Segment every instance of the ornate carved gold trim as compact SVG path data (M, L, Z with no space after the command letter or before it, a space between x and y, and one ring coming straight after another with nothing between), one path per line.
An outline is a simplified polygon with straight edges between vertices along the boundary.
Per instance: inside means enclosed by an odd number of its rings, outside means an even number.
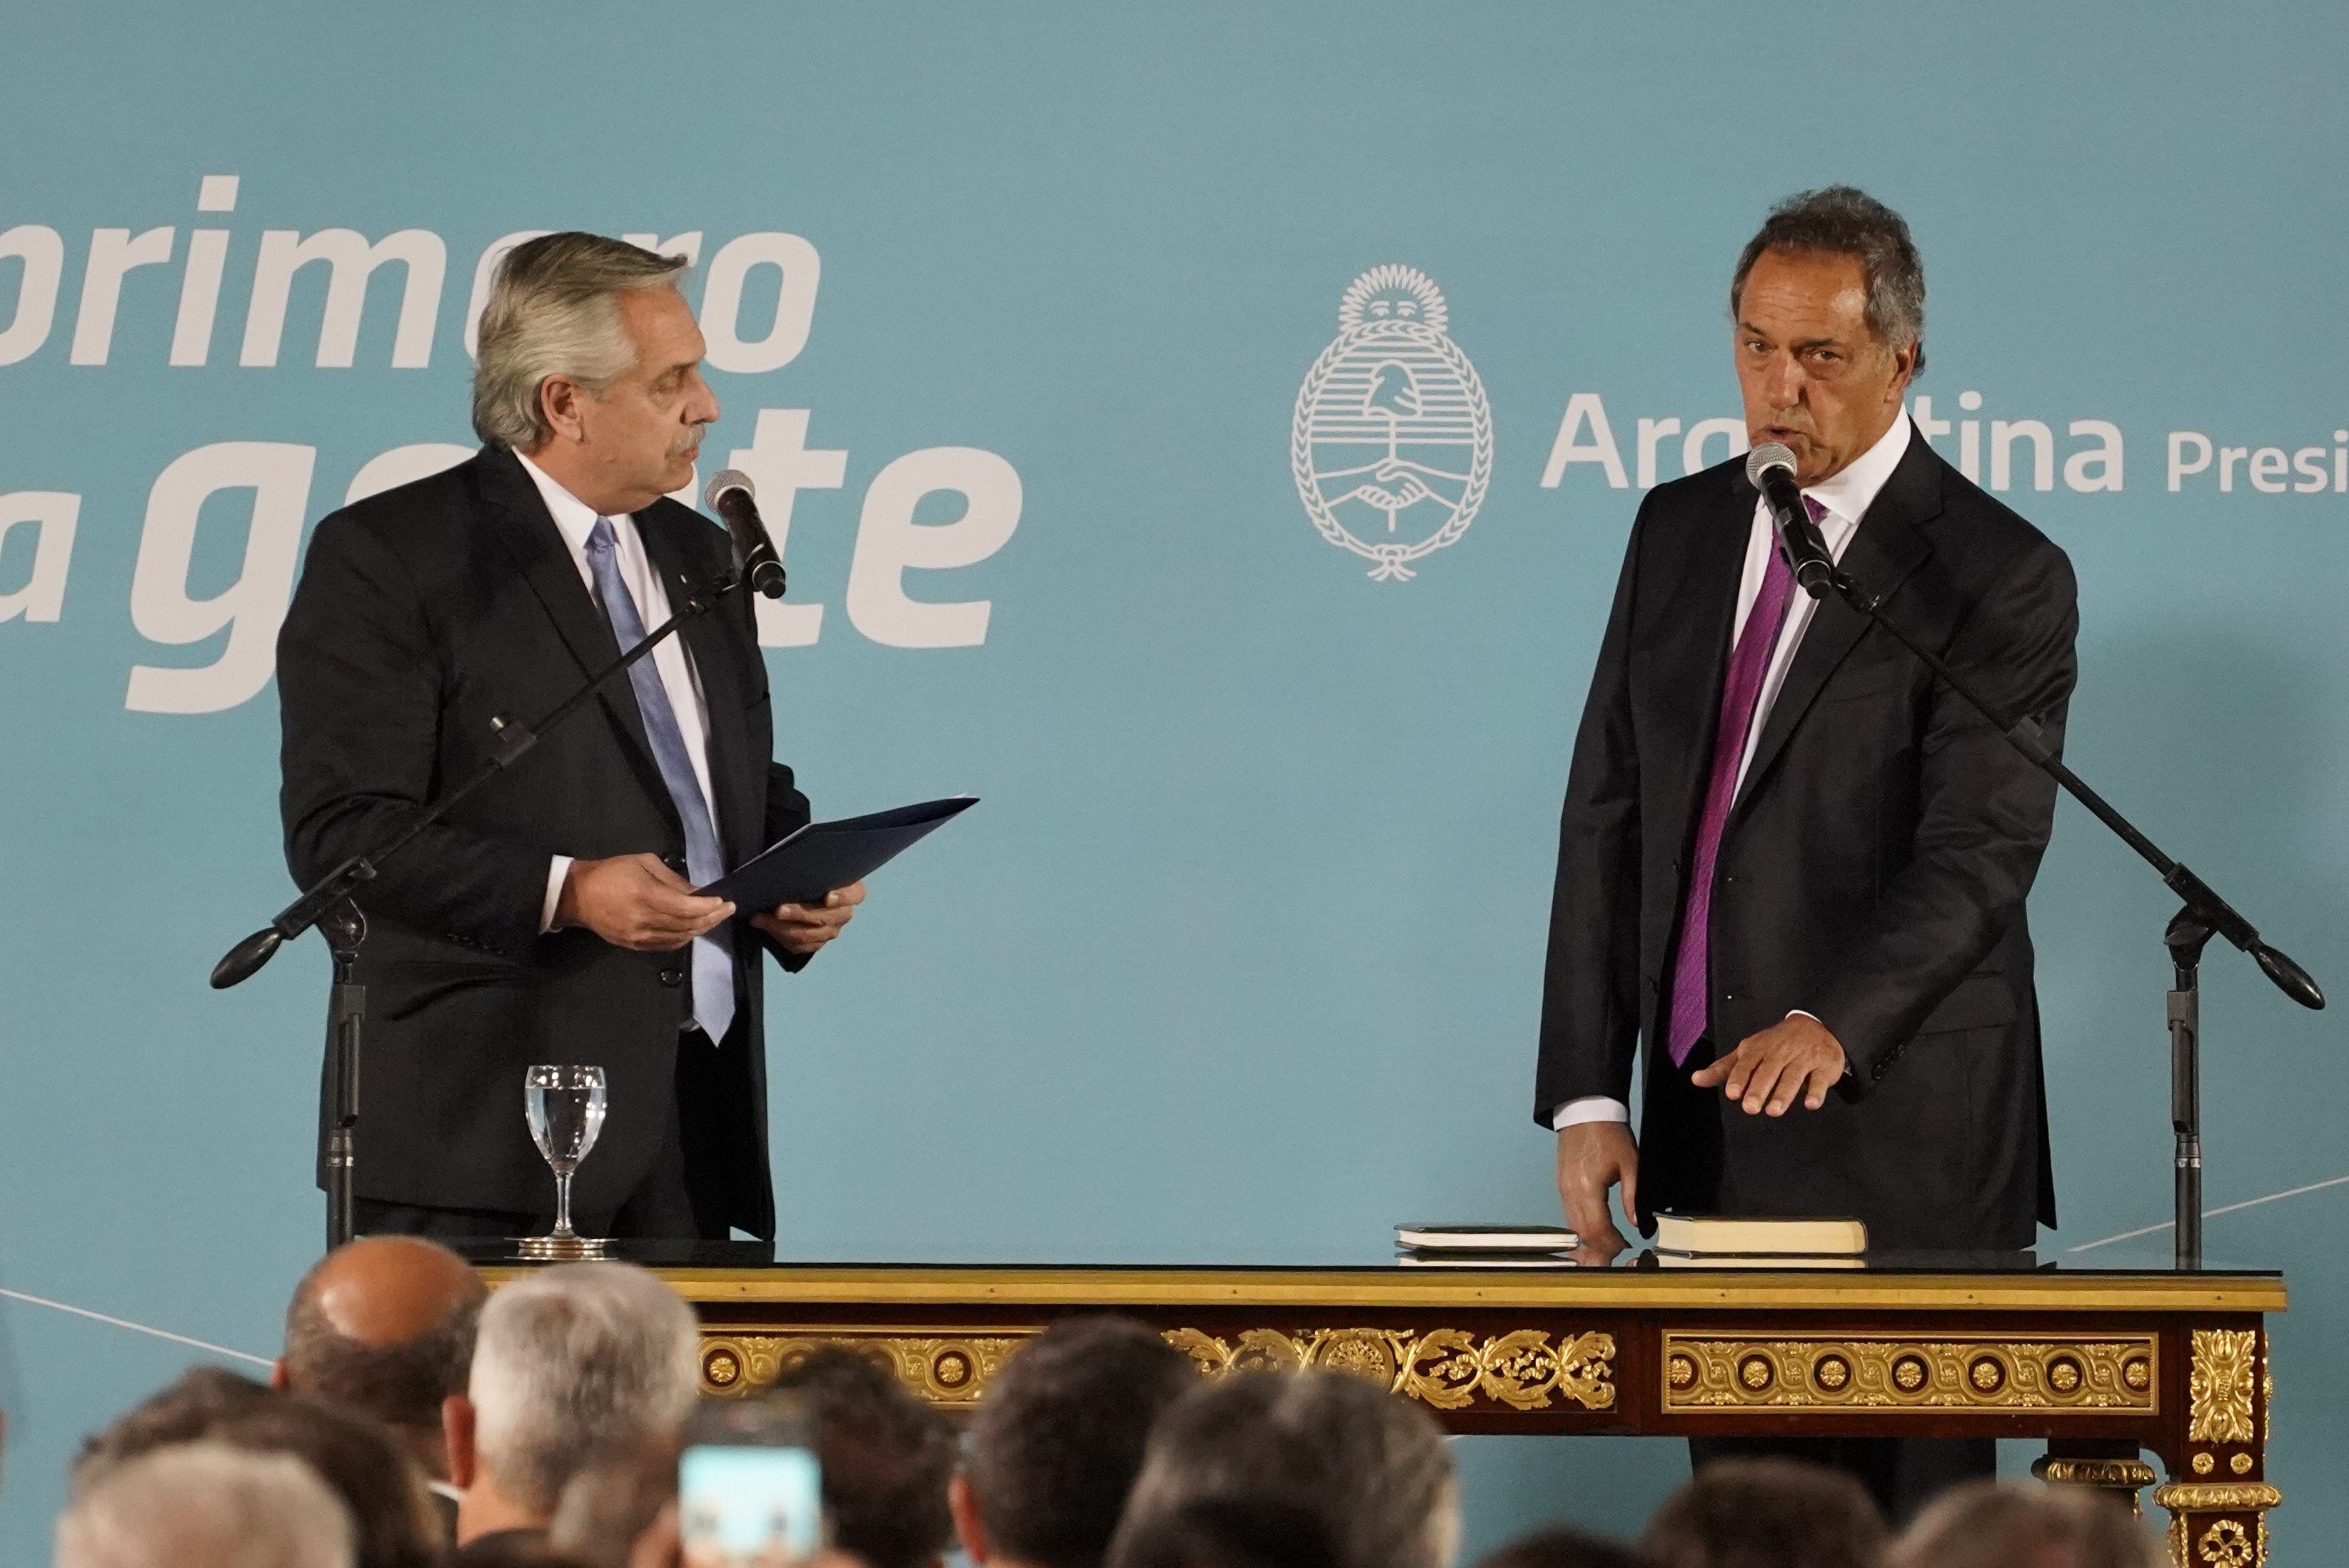
M700 1345L701 1388L706 1395L739 1397L773 1382L792 1363L823 1345L842 1345L872 1356L895 1374L906 1389L934 1404L951 1408L971 1406L1013 1349L1039 1329L971 1331L875 1330L842 1326L786 1334L704 1333Z
M1986 1411L2050 1407L2150 1413L2158 1409L2158 1341L2151 1335L2016 1342L1991 1336L1926 1339L1850 1335L1831 1340L1793 1340L1758 1335L1667 1332L1663 1336L1661 1407L1667 1413L1742 1407L1793 1411L1914 1407Z
M2242 1482L2168 1483L2157 1489L2153 1501L2171 1511L2257 1511L2278 1506L2282 1501L2281 1492L2269 1483L2254 1481Z
M2257 1386L2257 1333L2250 1330L2195 1329L2191 1334L2189 1438L2194 1442L2250 1443L2254 1438L2252 1403Z
M2151 1465L2137 1459L2080 1459L2044 1457L2033 1463L2032 1475L2049 1483L2083 1485L2103 1489L2133 1491L2155 1483L2159 1477Z
M1542 1330L1525 1329L1489 1337L1450 1327L1423 1333L1362 1328L1300 1331L1293 1335L1269 1329L1250 1329L1231 1341L1185 1327L1164 1336L1208 1375L1252 1369L1287 1370L1317 1366L1367 1377L1393 1392L1448 1411L1469 1407L1479 1395L1516 1410L1549 1408L1555 1394L1589 1409L1611 1409L1616 1399L1612 1363L1617 1349L1612 1335L1599 1332L1554 1337Z
M1557 1336L1533 1328L1488 1336L1450 1328L1422 1332L1352 1327L1301 1330L1247 1329L1230 1341L1190 1327L1167 1331L1164 1337L1206 1374L1321 1367L1371 1378L1398 1393L1448 1411L1467 1408L1482 1397L1517 1411L1548 1408L1556 1397L1590 1409L1611 1409L1617 1397L1613 1378L1614 1339L1604 1332ZM821 1345L841 1345L877 1358L912 1392L941 1407L974 1406L1006 1358L1039 1327L868 1327L826 1324L779 1334L706 1326L699 1346L703 1392L719 1397L739 1397L772 1382L792 1362Z

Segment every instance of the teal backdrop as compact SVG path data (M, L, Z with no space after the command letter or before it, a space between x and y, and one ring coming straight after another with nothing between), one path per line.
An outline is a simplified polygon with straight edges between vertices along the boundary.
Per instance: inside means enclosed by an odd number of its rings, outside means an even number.
M2326 981L2346 987L2349 367L2341 322L2349 13L2335 4L1682 5L190 5L96 0L16 14L0 65L0 1285L262 1356L321 1233L311 1144L326 961L313 940L232 994L205 988L212 958L284 902L269 648L304 531L393 449L468 442L466 313L483 252L513 233L576 226L691 247L723 413L703 469L746 452L787 533L794 611L770 625L780 747L827 815L968 790L986 804L881 877L848 939L769 1000L781 1250L803 1259L1275 1262L1379 1259L1398 1220L1548 1218L1551 1143L1529 1115L1543 935L1565 759L1640 487L1682 472L1695 426L1735 413L1724 293L1734 254L1775 198L1847 180L1906 213L1928 258L1930 362L1916 410L2077 563L2083 620L2071 759ZM2046 1257L2168 1216L2161 888L2069 805L2034 896L2063 1224ZM2206 994L2209 1202L2222 1206L2349 1175L2340 1013L2302 1014L2221 948ZM2276 1561L2315 1565L2349 1530L2343 1185L2214 1218L2210 1252L2287 1270L2295 1304L2277 1328ZM79 1438L204 1352L12 1299L0 1302L0 1562L37 1563ZM1685 1471L1669 1443L1464 1440L1472 1548L1556 1514L1628 1531ZM389 457L368 483L449 461L455 450Z

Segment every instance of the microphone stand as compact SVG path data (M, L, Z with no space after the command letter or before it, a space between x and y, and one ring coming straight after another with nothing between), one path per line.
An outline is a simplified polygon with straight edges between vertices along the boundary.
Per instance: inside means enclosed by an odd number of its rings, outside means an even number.
M2014 749L2054 780L2156 870L2184 904L2165 928L2164 942L2172 961L2174 983L2166 999L2171 1049L2171 1116L2174 1131L2175 1263L2180 1271L2199 1270L2202 1257L2202 1157L2200 1138L2199 969L2201 952L2212 936L2220 936L2253 957L2262 972L2291 999L2312 1011L2324 1007L2324 992L2311 975L2289 957L2264 942L2252 926L2190 868L2170 857L2053 753L2035 718L2009 714L1883 610L1884 595L1870 595L1818 550L1787 551L1801 586L1816 599L1831 592L1891 636L2002 733Z
M265 927L235 944L214 966L209 981L214 990L229 989L251 977L286 942L316 925L327 940L335 961L326 1042L327 1248L329 1251L353 1238L361 1045L367 1010L366 987L356 981L356 963L367 933L367 921L352 895L417 837L513 764L616 676L628 670L690 619L705 614L747 581L739 568L691 590L671 617L531 724L492 716L492 754L480 770L457 788L427 804L374 847L345 860L302 893Z

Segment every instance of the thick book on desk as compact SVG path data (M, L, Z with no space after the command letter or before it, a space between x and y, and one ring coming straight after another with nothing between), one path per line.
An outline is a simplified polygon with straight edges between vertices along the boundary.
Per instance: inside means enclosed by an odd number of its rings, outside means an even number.
M1659 1212L1654 1245L1658 1253L1702 1257L1854 1256L1867 1251L1867 1231L1860 1220L1843 1218L1788 1218L1704 1216Z
M977 803L976 796L957 796L828 823L809 823L697 892L730 900L743 914L771 909L781 904L820 904L829 892L863 879L933 830Z

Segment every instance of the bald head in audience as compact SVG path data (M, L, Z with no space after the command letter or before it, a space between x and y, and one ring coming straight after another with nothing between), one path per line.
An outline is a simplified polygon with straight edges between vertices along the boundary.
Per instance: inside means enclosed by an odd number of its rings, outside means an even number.
M465 1390L485 1288L475 1271L451 1251L425 1240L403 1237L372 1237L354 1241L328 1254L302 1279L288 1310L285 1349L273 1373L272 1385L363 1415L385 1425L432 1479L447 1481L450 1469L443 1435L442 1403Z

